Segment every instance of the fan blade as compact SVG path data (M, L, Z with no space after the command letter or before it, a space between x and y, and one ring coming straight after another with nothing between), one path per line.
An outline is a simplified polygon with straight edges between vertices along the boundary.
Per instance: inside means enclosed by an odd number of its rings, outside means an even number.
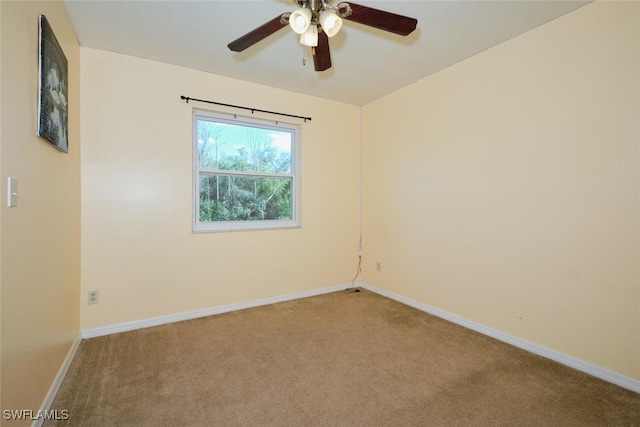
M324 71L331 68L331 61L329 45L328 37L326 33L319 28L318 37L318 45L312 49L312 55L313 55L315 71Z
M345 17L345 19L362 24L404 36L408 35L415 30L417 23L417 19L404 16L348 2L352 12L350 15ZM345 2L337 5L338 11ZM342 7L348 9L348 6L342 6Z
M228 44L229 49L236 52L240 52L244 50L284 27L288 24L288 13L285 13L271 20Z

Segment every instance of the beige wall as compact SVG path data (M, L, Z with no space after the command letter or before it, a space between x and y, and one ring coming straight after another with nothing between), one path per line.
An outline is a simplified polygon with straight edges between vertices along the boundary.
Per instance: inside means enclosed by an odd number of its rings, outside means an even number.
M2 312L2 290L1 286L2 280L1 281L2 273L2 245L0 244L0 411L5 407L2 404L2 352L1 326ZM3 120L2 109L2 103L0 102L0 180L5 177L2 173L2 146L3 134L2 130L3 128L2 124ZM0 100L2 99L2 32L0 26ZM2 229L1 225L2 217L2 212L0 208L0 242L2 241ZM2 5L0 2L0 25L2 22ZM0 189L0 200L3 192Z
M364 281L382 288L635 379L640 379L640 131L639 2L598 2L582 8L370 104L364 107ZM381 272L376 271L376 261L381 262Z
M0 411L5 407L2 404L2 352L1 326L2 312L2 290L1 286L2 280L2 245L0 244ZM0 180L5 177L2 173L2 146L3 134L2 130L3 128L2 124L3 120L2 109L2 103L0 102ZM0 26L0 100L2 99L2 32ZM2 241L2 229L1 225L2 217L2 211L0 208L0 242ZM0 25L2 22L2 5L0 2ZM0 200L3 192L0 189Z
M2 69L1 126L1 236L1 369L2 409L39 409L48 390L79 331L80 243L80 133L79 118L80 50L72 27L61 2L23 2L1 1ZM37 136L38 17L41 13L46 15L68 60L69 84L69 154L61 153ZM19 202L17 207L6 208L7 176L19 179Z
M147 60L91 49L82 49L82 296L90 289L100 289L100 303L96 305L81 304L83 329L97 327L342 284L350 281L356 269L359 215L358 210L359 108L347 105ZM180 101L181 95L313 117L312 121L302 125L302 229L193 234L191 230L192 204L192 107L205 108L216 106ZM227 110L239 114L248 112Z

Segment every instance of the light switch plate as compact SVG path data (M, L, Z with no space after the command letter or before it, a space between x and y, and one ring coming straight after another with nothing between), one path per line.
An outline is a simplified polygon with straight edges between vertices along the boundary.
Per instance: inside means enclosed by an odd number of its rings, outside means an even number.
M8 206L11 207L17 206L18 192L18 186L17 179L9 177L8 178L8 196L7 203L8 201Z

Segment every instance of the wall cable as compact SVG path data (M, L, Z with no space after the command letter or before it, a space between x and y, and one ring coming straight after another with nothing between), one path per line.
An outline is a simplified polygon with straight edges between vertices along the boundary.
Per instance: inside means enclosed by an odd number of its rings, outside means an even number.
M363 139L362 132L363 128L362 121L362 105L359 108L359 231L358 254L358 261L356 273L351 282L351 287L343 291L346 293L360 292L360 289L355 287L355 281L360 275L362 270L362 266L363 220L363 186L362 182L363 178Z

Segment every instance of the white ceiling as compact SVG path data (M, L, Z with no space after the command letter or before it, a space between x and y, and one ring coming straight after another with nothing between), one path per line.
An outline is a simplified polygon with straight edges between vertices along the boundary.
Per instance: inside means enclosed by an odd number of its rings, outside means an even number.
M355 3L415 18L418 22L417 30L406 38L345 20L341 32L330 40L332 68L323 72L315 72L310 51L306 52L306 67L302 63L304 49L288 26L240 53L231 52L227 47L228 43L282 13L295 10L297 6L292 0L233 1L195 0L162 1L144 0L132 1L64 0L65 5L82 46L100 49L168 63L356 105L363 105L480 52L512 38L584 5L590 1L545 0L523 1L447 1L359 0Z

